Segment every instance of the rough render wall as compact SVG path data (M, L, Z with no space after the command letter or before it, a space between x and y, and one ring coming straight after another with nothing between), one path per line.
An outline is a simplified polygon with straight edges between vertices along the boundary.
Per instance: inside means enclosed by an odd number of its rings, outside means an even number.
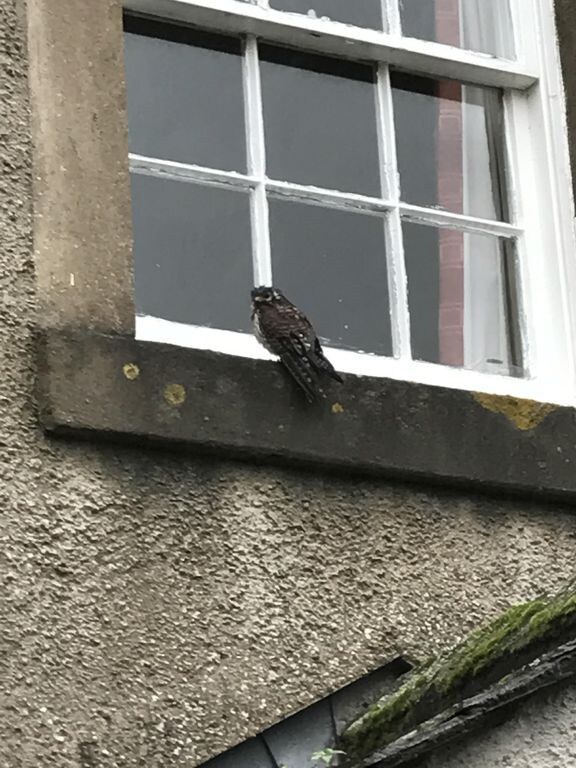
M191 766L399 654L420 658L448 645L510 604L556 583L573 569L576 518L571 511L521 501L509 502L363 480L260 467L131 448L46 439L38 427L33 404L35 304L31 206L31 167L22 9L12 0L0 0L0 277L2 301L0 307L0 681L7 694L0 718L0 764L3 768Z
M570 768L576 764L576 686L566 687L545 696L538 696L521 708L513 719L483 735L456 746L452 745L446 753L440 753L424 763L420 768L508 768Z

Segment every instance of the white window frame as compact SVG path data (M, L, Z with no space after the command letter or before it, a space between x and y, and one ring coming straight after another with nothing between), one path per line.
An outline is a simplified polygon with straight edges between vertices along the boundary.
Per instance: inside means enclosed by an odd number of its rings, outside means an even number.
M390 30L382 32L270 9L266 0L126 0L124 9L221 32L247 35L244 75L248 152L247 175L130 154L131 172L250 191L255 284L270 284L272 278L269 235L267 193L340 209L388 212L387 240L389 284L394 358L388 358L331 348L328 353L337 368L343 372L412 381L568 405L576 405L576 244L564 98L555 28L553 0L510 0L518 58L514 61L401 36L399 0L381 0L390 20ZM257 45L257 38L351 58L377 61L377 89L380 156L384 180L381 198L327 190L281 181L272 181L266 178L263 115ZM520 317L526 378L521 379L412 360L410 349L410 325L400 220L404 219L517 239ZM435 209L400 203L389 67L393 65L431 76L446 77L505 89L504 105L507 148L510 166L509 191L512 223L482 219ZM270 357L251 335L188 325L149 317L137 317L137 338L264 359Z

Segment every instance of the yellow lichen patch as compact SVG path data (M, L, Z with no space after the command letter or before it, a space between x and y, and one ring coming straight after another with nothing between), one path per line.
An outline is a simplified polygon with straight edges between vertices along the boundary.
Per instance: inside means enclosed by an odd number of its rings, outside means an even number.
M186 396L186 391L183 385L174 383L166 386L164 390L164 398L169 405L176 407L181 406L185 402Z
M331 410L333 414L339 414L344 413L344 408L338 401L331 406Z
M123 366L123 373L126 378L131 381L135 380L140 374L140 370L137 364L133 363L128 363Z
M483 407L493 412L504 416L521 431L528 431L534 429L551 413L556 410L557 406L509 396L503 396L480 393L473 393L474 399Z

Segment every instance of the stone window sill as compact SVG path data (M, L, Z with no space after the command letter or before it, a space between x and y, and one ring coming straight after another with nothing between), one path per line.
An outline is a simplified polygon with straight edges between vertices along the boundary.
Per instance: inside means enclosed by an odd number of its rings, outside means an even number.
M43 425L52 433L91 434L176 445L258 460L275 460L327 468L494 490L498 489L561 498L576 496L574 410L514 398L485 395L407 382L347 375L344 385L329 391L327 401L320 406L308 405L278 365L269 362L137 341L132 336L50 330L41 333L39 408Z

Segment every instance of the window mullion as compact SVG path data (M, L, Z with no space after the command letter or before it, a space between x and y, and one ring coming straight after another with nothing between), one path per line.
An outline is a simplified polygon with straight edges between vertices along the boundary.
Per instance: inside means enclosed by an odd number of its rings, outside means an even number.
M257 179L251 195L251 222L254 280L256 285L272 285L272 278L268 204L266 190L266 162L265 141L260 73L257 40L254 36L249 36L246 41L244 61L244 80L248 173Z
M382 13L386 32L391 35L397 36L401 36L401 25L399 0L381 0L382 6Z
M251 189L255 186L258 180L245 174L241 174L233 171L223 171L218 169L156 158L130 153L130 172L162 178L196 183L218 185L225 188Z
M441 227L448 227L456 231L471 232L509 238L520 236L524 231L522 227L499 220L486 219L435 208L427 208L422 206L401 202L399 207L403 220L418 224L426 224Z
M389 70L386 65L380 64L377 71L377 81L376 85L379 149L382 183L382 194L386 199L391 201L393 205L385 221L388 280L394 357L403 360L411 360L410 327L406 270L403 251L402 228L399 204L400 200L400 190L396 151L392 97Z

